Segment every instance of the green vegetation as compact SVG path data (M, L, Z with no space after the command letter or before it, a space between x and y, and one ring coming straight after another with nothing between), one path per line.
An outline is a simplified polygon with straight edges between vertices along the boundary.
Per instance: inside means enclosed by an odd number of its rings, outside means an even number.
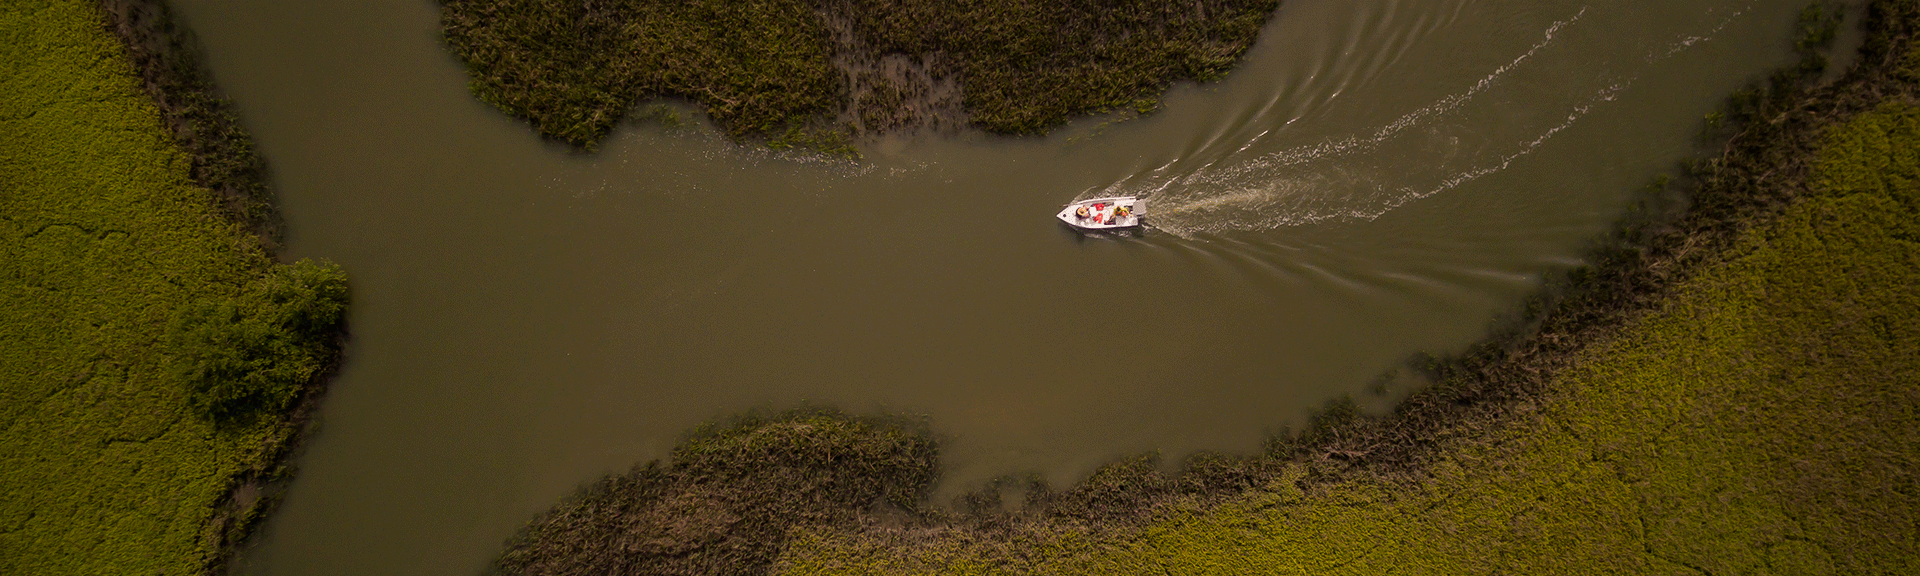
M1297 463L1276 481L1223 505L1169 504L1154 524L1120 538L1100 538L1080 524L1048 524L1010 551L952 538L921 542L821 532L802 537L786 558L786 572L798 574L1005 573L1083 574L1390 573L1514 573L1903 574L1920 570L1920 487L1912 473L1920 468L1920 291L1920 152L1920 108L1900 103L1859 118L1832 132L1813 179L1817 196L1794 205L1775 223L1744 237L1729 256L1680 285L1659 308L1588 351L1551 385L1552 394L1519 424L1441 454L1418 480L1351 479L1323 484L1305 482L1312 463Z
M473 70L472 88L485 101L529 120L544 134L584 147L598 140L644 96L676 96L696 99L732 135L773 132L791 119L803 119L827 110L837 94L837 76L828 61L832 48L825 27L803 0L652 2L557 0L447 0L444 5L446 39Z
M250 136L241 127L229 101L219 96L208 73L201 66L199 50L190 32L178 26L164 0L98 0L113 32L120 37L143 88L159 110L164 124L188 159L188 175L195 184L219 194L224 214L259 237L270 251L277 246L282 227L268 186L264 161L255 153Z
M109 32L109 17L88 0L16 0L0 7L0 154L0 495L0 574L183 574L214 571L271 500L241 487L285 474L277 466L299 426L285 417L337 354L340 312L345 296L338 269L316 263L276 266L262 247L260 209L257 181L258 160L219 145L182 149L180 117L157 108L125 46ZM189 103L208 96L175 93L168 100ZM228 376L255 387L225 389ZM196 110L225 110L200 99ZM196 414L195 397L211 410Z
M911 433L897 425L822 414L795 413L769 419L750 419L697 436L675 449L667 466L655 461L601 481L534 522L496 563L495 570L509 574L716 574L761 573L781 551L790 532L797 528L845 524L877 505L915 506L933 480L935 451L924 434Z
M870 513L875 487L833 504L843 511L783 526L785 546L771 571L790 574L1493 573L1913 573L1920 562L1920 345L1920 202L1920 55L1914 48L1920 0L1880 0L1869 7L1867 38L1856 66L1831 86L1818 81L1835 16L1825 4L1802 17L1802 62L1733 97L1713 128L1725 147L1651 189L1644 204L1576 270L1532 301L1521 323L1460 355L1414 366L1434 382L1383 418L1360 416L1350 403L1335 403L1299 435L1277 437L1263 454L1243 457L1203 454L1188 460L1181 475L1164 475L1151 455L1115 463L1062 491L1034 482L1008 512L997 487L967 496L957 512L897 503L893 514ZM619 555L631 562L671 563L694 548L643 548L627 544L637 533L603 530L548 549L553 558ZM567 509L593 511L642 502L672 502L656 495L622 498L603 486ZM685 526L709 520L702 512L649 504L647 526ZM778 445L736 458L745 463L776 457ZM722 491L737 479L693 483ZM760 563L740 563L731 571L760 573ZM1679 186L1687 201L1664 201Z
M206 419L226 424L284 412L300 397L306 386L332 365L337 347L332 344L344 319L347 297L346 277L340 269L303 260L288 266L275 266L236 296L195 302L180 314L169 328L169 344L176 356L174 377L187 385L189 403Z
M472 71L472 89L482 99L532 123L541 134L590 148L641 100L667 97L692 99L731 136L761 135L800 145L843 146L850 130L883 131L930 122L940 111L944 82L957 81L967 119L988 131L1037 134L1077 115L1120 109L1148 112L1171 81L1218 79L1248 48L1279 0L1204 0L1186 5L1134 0L998 1L755 0L751 2L628 0L442 0L446 40ZM890 56L904 62L899 67L881 65Z
M1862 66L1830 90L1811 88L1803 75L1782 75L1736 99L1730 110L1740 122L1724 156L1698 166L1694 206L1672 224L1629 227L1597 260L1527 333L1497 340L1434 371L1441 382L1387 420L1370 421L1336 409L1307 435L1277 444L1270 454L1233 465L1250 488L1224 499L1145 476L1130 489L1165 492L1141 501L1142 526L1077 520L1042 499L1034 516L1009 529L815 530L796 538L780 568L794 574L1479 573L1911 573L1920 567L1920 406L1920 262L1920 121L1911 33L1920 20L1920 4L1877 2ZM1221 477L1202 462L1186 476Z

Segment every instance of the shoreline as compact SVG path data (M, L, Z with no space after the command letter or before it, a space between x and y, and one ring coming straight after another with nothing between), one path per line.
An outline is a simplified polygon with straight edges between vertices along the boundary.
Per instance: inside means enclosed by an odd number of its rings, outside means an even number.
M21 367L0 362L0 394L45 393L8 414L6 456L30 461L5 478L27 519L0 549L0 571L19 564L28 573L93 566L92 571L222 573L283 496L298 452L316 424L319 403L343 356L348 289L344 272L333 264L282 260L283 225L273 196L267 164L258 154L233 105L220 92L190 31L177 21L166 0L60 0L8 15L6 23L44 32L21 36L7 56L37 77L65 81L18 86L30 113L6 119L16 126L5 147L57 145L4 166L22 185L7 197L7 224L55 223L17 236L0 225L1 251L26 257L0 263L0 268L28 267L27 282L13 269L0 292L22 315L42 311L52 319L27 331ZM41 231L66 225L95 234L84 250L46 253ZM62 399L105 388L115 400L67 406ZM41 284L58 284L71 296L32 298ZM54 65L49 50L92 60ZM76 360L86 366L77 376L58 373ZM113 514L137 514L141 521L111 520ZM128 439L125 428L151 428ZM48 528L49 518L71 517Z
M204 63L204 57L191 31L179 23L165 0L95 0L105 17L104 28L122 43L145 92L159 110L173 140L191 158L190 179L220 196L226 215L256 237L270 254L277 253L285 230L274 202L267 163L258 155L231 102L220 93Z
M124 46L145 92L160 111L175 144L192 158L189 176L195 184L219 196L224 215L256 239L269 258L279 262L285 229L272 189L268 164L257 152L232 103L219 91L192 31L179 22L166 0L98 0L107 30ZM264 455L250 467L229 479L210 525L219 536L217 557L207 559L207 574L223 574L284 497L295 473L292 464L317 426L319 405L343 358L350 330L343 322L324 345L330 349L322 366L302 385L300 394L282 414L268 416L278 420L277 431L260 446Z
M1087 480L1057 490L1030 482L1023 503L1008 511L998 486L971 494L951 510L928 503L926 490L937 473L937 449L925 431L901 422L808 411L742 419L696 433L665 463L645 463L586 489L539 522L563 519L596 539L635 538L637 534L599 531L640 514L652 527L627 549L695 564L668 564L672 570L704 565L742 567L756 573L793 568L792 544L827 547L844 531L915 540L941 538L991 544L1062 526L1097 536L1143 530L1172 510L1229 504L1251 491L1280 487L1308 498L1335 494L1348 479L1365 478L1406 486L1432 480L1434 455L1463 443L1476 443L1531 417L1557 393L1550 381L1670 299L1675 289L1737 251L1743 234L1772 223L1811 194L1807 182L1831 131L1890 102L1916 99L1912 38L1920 12L1911 2L1876 1L1860 63L1829 86L1811 86L1819 71L1804 66L1729 101L1725 154L1693 164L1681 183L1663 182L1645 195L1646 219L1623 221L1584 267L1543 288L1518 326L1458 356L1415 363L1433 383L1399 404L1388 418L1362 417L1348 404L1331 404L1301 434L1274 439L1264 455L1201 454L1186 461L1179 475L1164 474L1153 456L1128 458L1102 468ZM140 76L178 146L191 158L193 182L220 195L223 214L251 234L270 260L280 239L264 166L202 68L165 68L200 61L184 31L173 27L163 4L132 2L115 9L144 15L107 26L132 55L136 46L170 46L163 51L132 57ZM211 523L220 556L206 559L204 572L220 573L275 506L293 472L287 467L314 426L318 403L339 361L346 331L333 334L333 354L292 403L276 432L258 444L259 463L230 479ZM543 546L538 523L502 557L528 559ZM1657 201L1678 189L1689 200L1684 208ZM598 517L593 503L615 502L616 516Z
M1097 470L1089 479L1058 490L1030 480L1022 504L1005 505L999 484L965 496L954 509L942 509L924 501L845 523L794 527L788 553L777 563L745 566L750 574L803 569L879 574L1018 558L1045 563L1039 549L1063 542L1108 542L1119 535L1139 532L1172 515L1230 505L1247 495L1277 493L1283 503L1318 498L1394 499L1393 493L1351 495L1352 481L1410 490L1452 473L1434 468L1438 459L1463 446L1481 446L1540 418L1541 409L1569 393L1554 383L1586 364L1597 350L1678 297L1674 291L1733 256L1747 233L1770 227L1808 194L1805 182L1831 131L1889 101L1911 101L1920 87L1907 64L1920 11L1912 2L1882 0L1867 6L1866 39L1853 66L1831 84L1819 84L1837 21L1832 12L1804 12L1798 45L1803 61L1735 94L1708 127L1713 153L1689 162L1678 181L1663 178L1641 194L1633 211L1590 251L1589 264L1551 281L1526 302L1527 313L1514 324L1453 357L1417 359L1408 365L1433 383L1397 404L1390 416L1361 416L1350 402L1330 404L1299 434L1274 438L1263 455L1241 456L1202 453L1184 462L1178 474L1164 474L1155 455L1126 458ZM539 519L509 544L507 557L531 549L595 550L593 541L541 541ZM561 506L606 508L616 503L582 492ZM982 547L1012 556L970 557L964 550ZM965 569L994 574L1011 566ZM916 554L935 559L915 569ZM495 565L504 574L524 566ZM617 513L597 521L620 522Z
M142 83L142 88L160 111L174 143L191 157L190 180L219 197L224 215L252 236L269 257L279 262L286 229L274 197L268 163L258 154L231 101L220 92L192 30L181 24L166 0L97 0L108 32L119 40ZM343 322L324 345L331 349L321 367L302 387L298 396L278 418L277 432L260 446L264 455L250 467L229 479L210 525L219 536L217 557L207 559L207 574L223 574L284 497L295 473L292 464L317 426L318 410L329 383L338 371L350 331Z
M256 239L269 257L277 261L284 237L284 225L275 203L267 163L257 152L231 101L219 92L192 31L181 24L166 0L97 0L107 30L124 48L144 91L158 109L174 143L191 158L190 180L218 196L224 215ZM316 424L317 411L328 384L338 369L348 334L344 324L329 346L335 351L280 420L276 432L261 445L265 456L244 471L228 479L210 525L218 536L216 557L206 559L206 574L222 574L283 498L294 474L291 464Z

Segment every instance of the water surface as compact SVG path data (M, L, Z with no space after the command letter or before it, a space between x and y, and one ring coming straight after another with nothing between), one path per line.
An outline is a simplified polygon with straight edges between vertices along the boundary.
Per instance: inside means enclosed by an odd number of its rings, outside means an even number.
M1089 119L1042 139L974 135L877 141L857 164L736 146L699 124L627 126L592 154L573 154L469 96L461 68L437 42L437 4L426 0L179 1L272 166L290 228L290 255L340 261L354 278L353 339L288 499L243 561L246 574L474 574L520 525L588 480L664 454L688 427L744 410L826 405L854 411L924 413L943 440L944 494L976 486L994 476L1034 472L1064 484L1120 454L1255 450L1264 436L1343 394L1378 403L1375 383L1413 353L1452 351L1480 336L1551 271L1577 265L1581 249L1622 213L1632 192L1691 150L1700 119L1730 90L1786 60L1796 0L1287 0L1241 68L1218 84L1176 87L1157 113L1139 120ZM1114 193L1149 194L1157 227L1136 238L1083 237L1060 228L1050 215L1072 199Z

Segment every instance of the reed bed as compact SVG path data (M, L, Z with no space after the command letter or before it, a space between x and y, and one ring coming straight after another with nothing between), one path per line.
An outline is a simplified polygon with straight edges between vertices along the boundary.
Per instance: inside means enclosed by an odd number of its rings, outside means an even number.
M717 126L734 137L759 136L775 141L843 142L855 134L903 130L940 121L948 83L959 86L961 122L1004 134L1041 133L1077 116L1117 110L1147 113L1157 106L1157 98L1173 81L1209 81L1224 75L1252 43L1279 0L1206 0L1177 4L1137 0L993 1L752 0L748 2L628 0L444 0L443 21L447 43L470 67L472 89L481 99L528 121L543 135L590 149L641 101L673 97L697 102ZM874 73L890 57L911 62L915 73Z

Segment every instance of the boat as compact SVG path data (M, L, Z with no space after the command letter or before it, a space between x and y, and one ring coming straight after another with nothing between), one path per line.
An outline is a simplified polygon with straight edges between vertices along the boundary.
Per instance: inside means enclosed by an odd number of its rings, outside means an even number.
M1127 229L1141 227L1146 205L1146 201L1132 196L1097 198L1077 201L1065 206L1057 215L1061 221L1076 229L1094 231Z

